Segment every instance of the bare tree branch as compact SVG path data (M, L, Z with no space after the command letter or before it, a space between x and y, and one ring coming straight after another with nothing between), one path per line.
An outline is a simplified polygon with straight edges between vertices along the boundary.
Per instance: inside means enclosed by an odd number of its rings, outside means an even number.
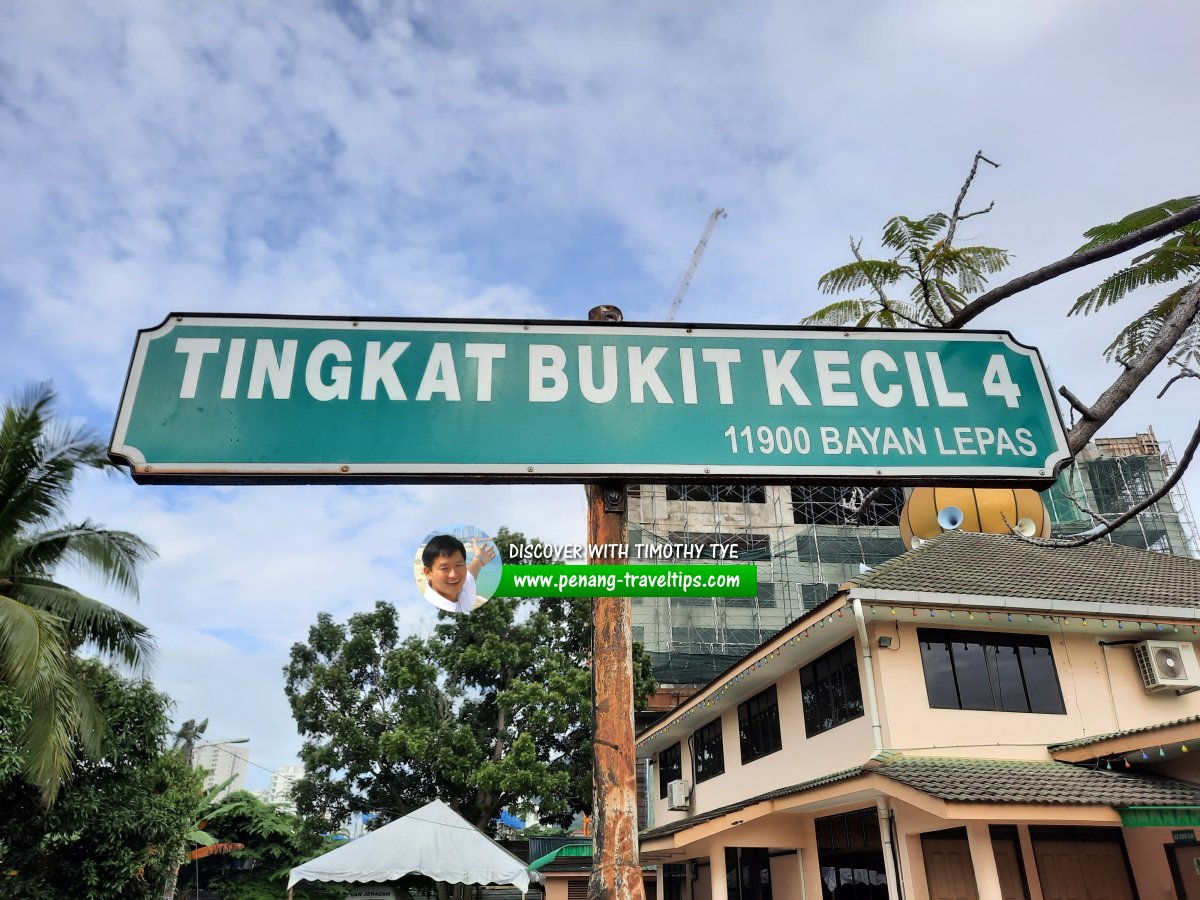
M1060 386L1059 391L1060 395L1067 399L1071 406L1085 418L1094 418L1095 414L1090 407L1087 406L1067 388L1064 386Z
M866 516L871 507L879 496L884 491L884 486L876 486L868 491L863 497L858 507L855 511L853 521L855 525L861 525L865 524Z
M1008 282L982 294L967 306L955 314L944 326L948 329L959 329L996 304L1009 297L1071 271L1117 255L1147 242L1164 236L1184 226L1200 221L1200 203L1111 242L1069 256Z
M983 156L982 149L975 154L970 171L960 190L947 226L946 236L941 243L943 250L943 258L951 248L959 222L970 217L990 212L994 206L994 200L986 209L966 214L961 214L961 206L977 173L980 160L998 168L1000 165ZM963 307L951 302L940 282L944 272L944 265L938 265L937 270L937 278L935 285L939 297L952 319ZM948 322L941 316L935 314L935 318L944 327Z
M944 245L948 249L952 243L958 223L963 219L991 211L994 201L986 209L965 215L960 214L961 206L977 173L980 160L998 169L1000 164L992 161L984 156L981 149L975 155L971 169L958 195L949 221Z
M1083 416L1071 429L1067 436L1069 453L1077 455L1092 437L1130 397L1136 389L1169 353L1200 312L1200 283L1196 283L1184 294L1175 310L1165 319L1153 339L1101 395L1091 407L1076 406Z
M994 207L994 200L986 208L974 211L974 212L963 214L958 218L960 222L974 216L990 213Z
M1089 517L1098 520L1106 525L1111 523L1109 518L1085 506L1072 495L1067 498L1072 505L1080 512Z
M1157 490L1129 509L1119 515L1108 520L1102 520L1101 524L1070 538L1044 539L1028 538L1018 532L1005 520L1014 534L1022 540L1039 546L1065 548L1082 546L1108 536L1121 526L1166 497L1188 468L1200 444L1200 423L1198 423L1186 448L1172 473ZM1095 513L1088 513L1099 518Z
M1164 386L1155 399L1161 399L1173 384L1178 381L1185 378L1200 378L1200 373L1187 369L1172 377Z

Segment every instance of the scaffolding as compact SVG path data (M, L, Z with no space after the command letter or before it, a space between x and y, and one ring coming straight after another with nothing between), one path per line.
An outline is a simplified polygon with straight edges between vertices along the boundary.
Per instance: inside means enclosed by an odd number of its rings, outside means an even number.
M823 486L725 485L638 485L630 490L630 544L719 544L737 548L739 563L752 562L758 569L758 594L755 598L735 599L688 597L633 599L633 635L650 653L658 681L667 686L705 683L805 612L825 602L845 582L905 551L898 526L906 492L898 488L883 489L862 516L857 513L867 492L864 488ZM1043 496L1052 519L1054 536L1070 536L1093 526L1094 522L1079 506L1107 516L1119 514L1160 488L1174 465L1170 445L1158 442L1152 432L1129 438L1097 439ZM1196 529L1186 494L1181 487L1122 527L1110 538L1116 543L1181 555L1197 555Z
M1116 516L1145 501L1163 486L1175 466L1173 451L1169 442L1158 443L1151 432L1130 438L1099 439L1089 446L1073 465L1061 473L1057 482L1044 496L1057 535L1068 536L1092 527L1096 522L1082 510L1089 510L1106 518ZM1109 538L1112 542L1148 550L1195 557L1200 548L1188 497L1181 484L1119 528Z
M737 563L753 562L758 570L758 592L756 598L634 598L633 605L634 637L650 651L658 681L670 684L703 683L807 611L821 604L844 582L904 551L898 525L904 495L900 489L887 489L871 506L858 526L854 518L866 492L855 488L721 485L683 486L643 485L631 495L631 544L684 544L705 546L715 543L737 548Z

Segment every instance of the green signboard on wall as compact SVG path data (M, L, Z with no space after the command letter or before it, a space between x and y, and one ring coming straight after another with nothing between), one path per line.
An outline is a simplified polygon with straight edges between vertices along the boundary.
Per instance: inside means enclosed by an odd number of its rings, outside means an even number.
M180 314L138 335L110 451L142 481L325 480L452 481L726 480L927 483L933 480L1046 485L1068 456L1063 428L1039 356L1004 332L933 332L617 323L302 318Z

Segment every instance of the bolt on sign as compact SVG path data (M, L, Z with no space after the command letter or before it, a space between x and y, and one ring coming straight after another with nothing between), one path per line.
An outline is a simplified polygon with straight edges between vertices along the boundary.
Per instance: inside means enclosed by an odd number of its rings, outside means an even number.
M420 481L764 480L918 483L930 480L1046 486L1069 456L1063 427L1038 353L1004 332L933 332L617 323L307 318L177 314L138 335L110 449L113 457L130 465L138 481Z

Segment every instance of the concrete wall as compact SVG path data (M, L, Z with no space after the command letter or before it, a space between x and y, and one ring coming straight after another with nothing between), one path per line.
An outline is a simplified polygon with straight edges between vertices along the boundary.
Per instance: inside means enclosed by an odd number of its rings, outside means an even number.
M654 826L660 826L755 796L780 787L793 785L853 766L869 758L873 751L869 720L866 715L810 738L806 737L798 667L786 667L775 683L779 708L782 749L743 765L741 761L737 703L732 704L721 713L725 770L723 774L694 785L692 807L687 811L669 811L666 800L658 797L657 782L660 773L655 769L654 811ZM691 753L686 736L681 742L682 771L685 779L693 781ZM696 716L690 734L712 721L715 716ZM865 685L860 658L860 683Z
M997 623L986 621L986 613L976 613L976 622L964 621L967 614L960 610L952 622L944 610L933 620L923 610L917 618L900 608L896 617L881 618L878 611L869 623L886 747L923 755L1048 759L1047 744L1159 724L1200 713L1200 692L1177 696L1173 691L1150 695L1144 691L1130 644L1103 646L1102 641L1138 640L1138 634L1129 625L1121 632L1112 621L1107 629L1100 628L1098 620L1089 620L1091 631L1062 631L1037 615L1034 623L1004 623L999 630L1023 630L1049 636L1063 698L1066 715L939 709L929 708L917 636L917 627L958 628L973 630L996 629ZM892 636L892 648L878 649L878 636ZM1181 639L1183 635L1154 633L1154 639ZM1143 631L1142 640L1152 636Z

